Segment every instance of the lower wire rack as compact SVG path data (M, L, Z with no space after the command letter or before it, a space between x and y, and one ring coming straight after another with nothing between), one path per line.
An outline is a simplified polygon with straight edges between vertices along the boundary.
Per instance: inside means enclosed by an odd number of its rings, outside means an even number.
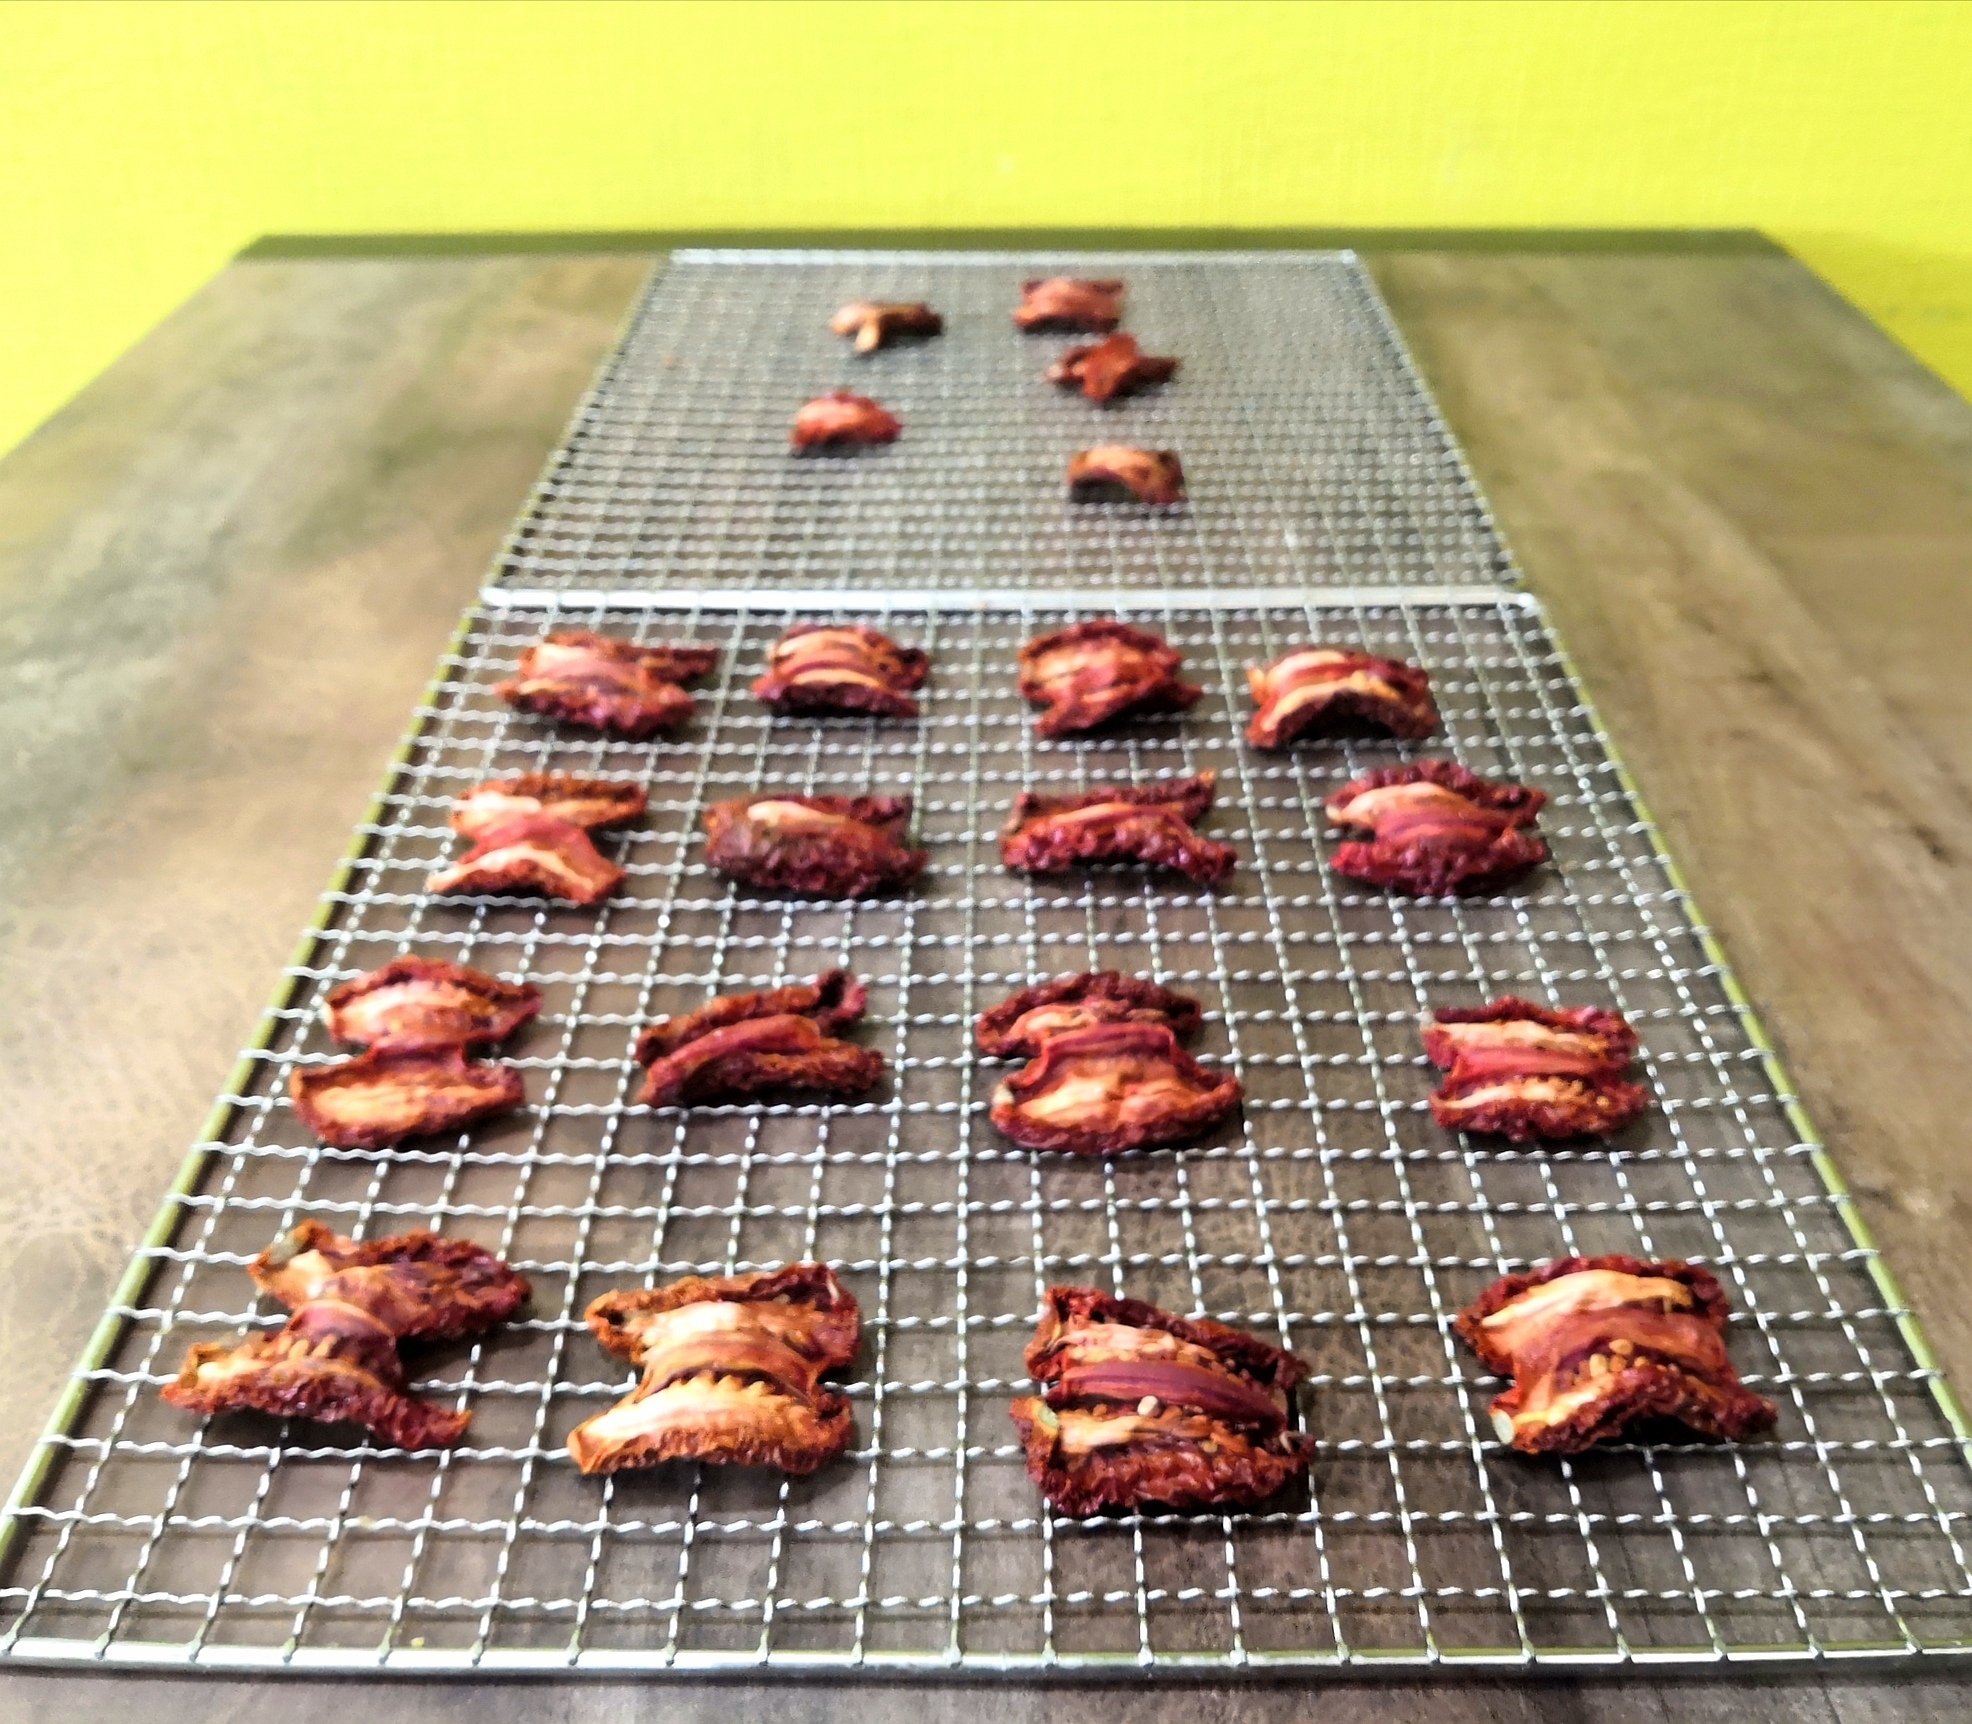
M303 1669L577 1668L1240 1669L1437 1661L1605 1663L1919 1653L1972 1643L1971 1471L1952 1402L1532 601L1482 592L1458 600L1120 611L1161 629L1208 691L1195 710L1086 741L1039 741L1011 684L1014 649L1061 609L844 611L930 648L935 672L916 723L776 721L744 689L788 612L483 607L470 613L299 963L81 1371L9 1521L0 1646L13 1659ZM1025 1477L1006 1411L1044 1284L1087 1281L1277 1336L1311 1363L1301 1411L1317 1445L1308 1488L1257 1513L1071 1519L1048 1512ZM536 1286L523 1321L426 1355L420 1391L473 1411L459 1448L420 1455L242 1413L202 1423L158 1399L187 1344L276 1320L252 1299L244 1262L302 1214L369 1236L427 1225L498 1247ZM816 1257L835 1265L867 1315L850 1454L806 1480L678 1465L590 1480L566 1459L565 1434L629 1386L580 1326L582 1306L604 1289ZM1495 1384L1450 1334L1448 1318L1498 1273L1569 1251L1695 1256L1730 1293L1734 1361L1782 1413L1771 1441L1633 1440L1567 1460L1504 1451L1485 1415ZM1245 1113L1199 1146L1094 1163L1015 1150L984 1119L997 1071L971 1050L972 1015L1033 979L1096 966L1149 973L1203 999L1203 1055L1239 1073ZM535 982L546 1007L512 1047L529 1104L462 1139L349 1152L315 1144L285 1100L289 1073L332 1056L318 1014L331 985L409 950ZM1446 1135L1430 1121L1417 1014L1502 993L1619 1007L1640 1030L1653 1112L1609 1146L1515 1149ZM648 1016L844 963L870 982L869 1038L893 1066L875 1101L655 1112L634 1102L633 1035ZM1368 893L1327 871L1320 799L1339 779L1423 750L1542 787L1552 862L1511 893L1453 902ZM485 774L543 767L622 776L648 789L647 824L609 839L629 878L601 910L426 895L452 795ZM705 868L697 818L710 799L766 787L914 792L930 867L910 893L862 904L765 901ZM1212 768L1220 781L1208 832L1239 847L1241 868L1216 894L1129 869L1034 881L1000 869L993 834L1018 789ZM506 709L491 687L546 628L590 625L719 645L721 666L680 735L648 745L584 741ZM1426 746L1337 741L1264 756L1243 745L1244 666L1314 637L1413 659L1431 670L1445 732Z

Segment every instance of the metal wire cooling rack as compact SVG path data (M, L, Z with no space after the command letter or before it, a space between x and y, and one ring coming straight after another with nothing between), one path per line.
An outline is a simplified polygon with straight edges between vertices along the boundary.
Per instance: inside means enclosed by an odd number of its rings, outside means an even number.
M1254 586L1500 584L1513 576L1451 440L1358 261L1343 253L1212 254L681 251L659 273L512 536L498 571L500 584L546 596L646 584L693 590L1176 588L1187 592ZM1151 351L1182 356L1177 381L1103 410L1043 382L1041 372L1075 337L1021 336L1008 322L1023 278L1057 271L1127 277L1126 325ZM1073 450L1109 439L1180 451L1190 498L1174 511L1066 503L1061 478ZM801 402L841 385L876 396L905 420L899 443L849 456L791 457L786 429ZM945 334L859 358L827 325L839 305L857 297L930 300L946 317Z
M1883 1272L1530 599L1476 591L1452 602L1149 611L1209 691L1197 709L1088 742L1039 742L1011 685L1014 647L1064 612L867 608L854 614L928 646L936 663L920 723L774 722L744 688L788 612L554 611L494 605L470 613L266 1029L126 1285L13 1521L0 1644L11 1658L293 1669L1257 1669L1395 1661L1606 1662L1909 1653L1965 1646L1972 1617L1965 1432ZM1318 1445L1309 1490L1255 1513L1075 1520L1046 1512L1022 1472L1007 1415L1040 1287L1085 1280L1279 1336L1313 1366L1302 1414ZM465 1443L415 1456L246 1414L201 1423L157 1398L187 1344L277 1320L251 1298L243 1262L303 1213L368 1236L426 1224L497 1246L534 1280L532 1314L498 1333L424 1355L421 1390L474 1412ZM565 1432L629 1386L578 1323L602 1289L815 1256L835 1264L867 1313L850 1455L805 1481L679 1465L591 1481L561 1453ZM1567 1250L1689 1254L1713 1264L1731 1293L1735 1362L1782 1410L1775 1438L1745 1445L1627 1442L1569 1461L1503 1452L1484 1415L1493 1384L1448 1332L1448 1316L1496 1273ZM1409 751L1348 742L1264 757L1241 745L1242 666L1307 637L1358 642L1430 667L1451 753L1545 788L1552 862L1514 894L1452 903L1384 897L1329 874L1317 803L1334 780ZM1239 1072L1244 1116L1196 1148L1092 1163L1013 1150L983 1117L996 1071L970 1051L970 1017L1020 984L1087 965L1146 972L1199 994L1210 1014L1203 1054ZM402 950L465 960L541 986L548 1007L515 1043L529 1105L463 1138L360 1153L313 1144L283 1099L290 1070L331 1056L316 1015L329 986ZM1417 1012L1510 989L1550 1001L1614 1003L1638 1026L1656 1110L1612 1146L1523 1152L1446 1136L1429 1120ZM843 963L871 982L869 1038L893 1063L877 1100L654 1113L632 1102L631 1038L648 1015ZM619 775L647 786L649 822L615 843L630 878L600 911L424 896L452 794L485 773L543 766ZM704 868L696 818L708 798L768 786L914 791L932 865L914 891L869 904L762 901ZM1209 768L1221 776L1212 830L1245 859L1216 895L1125 869L1039 882L1000 871L992 835L1018 787ZM594 624L720 644L721 666L683 735L651 746L586 742L505 709L490 686L546 627Z

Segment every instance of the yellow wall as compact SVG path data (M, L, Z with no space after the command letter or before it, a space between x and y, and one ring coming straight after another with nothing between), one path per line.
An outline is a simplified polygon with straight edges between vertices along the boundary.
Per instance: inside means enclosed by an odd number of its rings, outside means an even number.
M1962 387L1972 378L1972 8L1954 4L1467 3L945 4L115 3L0 3L0 449L24 433L260 232L846 225L1750 225L1781 237Z

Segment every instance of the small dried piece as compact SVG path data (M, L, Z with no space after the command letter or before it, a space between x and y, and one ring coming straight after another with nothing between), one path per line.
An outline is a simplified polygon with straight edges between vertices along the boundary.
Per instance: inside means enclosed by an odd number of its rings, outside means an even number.
M831 1033L861 1018L868 990L845 970L825 972L810 983L717 998L690 1015L657 1019L638 1039L633 1058L650 1067L641 1099L654 1107L733 1100L776 1090L799 1089L834 1094L860 1094L876 1084L886 1067L882 1057Z
M1169 450L1152 451L1121 444L1105 444L1082 450L1070 457L1067 470L1069 497L1076 501L1113 500L1123 490L1145 504L1161 506L1178 503L1185 495L1184 473L1177 453Z
M1012 314L1013 321L1024 332L1108 333L1121 322L1124 282L1113 279L1047 278L1023 282L1021 303Z
M842 1453L854 1432L847 1400L820 1382L823 1373L850 1365L859 1346L860 1320L856 1302L827 1266L805 1262L771 1272L716 1279L689 1277L662 1289L619 1292L600 1296L585 1311L585 1321L603 1348L641 1368L642 1378L630 1396L571 1431L568 1450L583 1473L600 1473L681 1458L717 1464L765 1465L798 1475L812 1472Z
M1648 1091L1622 1076L1637 1052L1637 1037L1623 1016L1590 1006L1553 1011L1508 995L1478 1008L1440 1008L1426 1020L1422 1036L1427 1057L1448 1074L1430 1102L1435 1120L1449 1129L1500 1133L1513 1140L1611 1135L1635 1119L1647 1105Z
M1299 647L1268 666L1248 666L1246 674L1257 710L1246 728L1247 740L1262 748L1282 748L1314 728L1350 720L1365 721L1401 738L1427 737L1438 725L1438 716L1430 696L1428 674L1413 665L1364 653L1318 645Z
M257 1288L291 1310L328 1297L357 1305L377 1319L398 1339L441 1339L476 1332L508 1319L530 1296L530 1283L492 1252L470 1240L439 1236L423 1229L367 1242L340 1236L318 1221L305 1218L251 1261L247 1269Z
M1493 1373L1512 1376L1512 1387L1492 1401L1491 1416L1501 1440L1524 1452L1576 1453L1617 1435L1634 1419L1670 1418L1706 1435L1737 1439L1773 1428L1778 1416L1774 1405L1742 1386L1724 1348L1728 1309L1723 1289L1707 1269L1678 1260L1654 1261L1612 1254L1593 1258L1567 1257L1495 1282L1455 1319L1454 1328Z
M751 685L755 697L785 713L818 714L870 714L904 718L917 717L920 708L910 694L924 683L930 661L921 649L900 647L880 632L862 625L802 624L786 630L770 651L766 672Z
M872 399L846 390L838 390L810 401L797 412L790 433L790 444L797 450L827 447L886 444L895 441L902 429L902 422Z
M678 684L709 671L717 661L717 648L697 645L648 647L587 631L554 633L521 654L514 677L497 685L495 692L514 707L631 740L642 739L683 722L695 708L692 697Z
M716 997L691 1013L657 1018L640 1033L633 1056L636 1064L650 1064L707 1033L740 1022L770 1016L793 1015L811 1018L824 1030L832 1032L860 1019L867 1006L867 987L844 968L821 973L808 982L763 990Z
M472 840L510 819L531 815L547 816L592 831L624 826L641 816L647 807L646 791L634 783L556 773L531 773L482 782L455 799L450 817L452 829Z
M1111 970L1057 977L1018 992L981 1015L974 1026L978 1050L991 1057L1010 1058L1038 1054L1049 1037L1103 1023L1145 1023L1165 1025L1181 1040L1195 1034L1203 1021L1198 1001L1153 982Z
M1160 357L1143 354L1133 336L1118 332L1097 343L1076 346L1067 350L1046 372L1047 380L1058 385L1079 386L1085 398L1102 403L1166 381L1176 373L1180 362L1174 357Z
M1242 1093L1236 1076L1212 1074L1178 1046L1172 1030L1162 1023L1101 1023L1048 1036L1034 1059L1001 1082L991 1099L990 1120L1002 1134L1027 1148L1088 1155L1105 1155L1190 1142L1238 1107Z
M859 897L903 886L923 869L928 853L902 844L913 811L910 797L763 794L713 804L704 811L707 861L717 870L757 887L835 897Z
M325 1142L341 1148L381 1148L408 1138L457 1131L478 1120L517 1107L525 1097L520 1074L502 1063L470 1061L459 1046L436 1048L375 1048L353 1059L293 1071L288 1090L298 1116Z
M429 876L426 889L435 894L464 893L485 894L529 890L579 905L591 905L606 897L624 877L624 870L603 857L582 827L545 815L524 815L496 823L482 831L473 847L455 862Z
M1256 1506L1308 1469L1314 1444L1307 1434L1289 1429L1293 1391L1305 1368L1293 1354L1209 1319L1181 1317L1139 1300L1117 1298L1092 1288L1053 1286L1046 1293L1035 1337L1025 1350L1025 1362L1041 1393L1013 1400L1010 1411L1021 1437L1029 1476L1054 1508L1072 1516L1155 1505L1191 1510Z
M1324 811L1336 825L1369 829L1372 839L1339 844L1330 862L1338 873L1392 889L1429 896L1496 887L1510 882L1546 858L1547 848L1537 835L1525 830L1546 800L1544 792L1513 783L1490 783L1451 761L1429 760L1371 772L1342 786L1327 799Z
M1009 870L1054 873L1078 864L1135 861L1171 868L1202 885L1216 886L1230 876L1239 858L1234 847L1201 836L1192 829L1214 800L1214 776L1210 771L1184 778L1159 780L1141 786L1106 786L1062 798L1025 791L1021 792L1000 834L1001 857Z
M1184 710L1195 704L1204 691L1180 678L1181 656L1158 635L1106 618L1077 624L1028 640L1017 653L1017 687L1023 698L1046 708L1036 720L1036 733L1048 737L1084 732L1114 718Z
M930 337L942 333L942 317L924 302L881 302L855 301L843 306L831 320L831 330L838 335L855 335L854 351L860 354L873 352L899 336Z
M540 991L530 984L510 984L470 967L414 956L402 956L333 988L326 997L323 1014L331 1036L341 1042L399 1049L425 1049L502 1041L535 1016L540 1007Z

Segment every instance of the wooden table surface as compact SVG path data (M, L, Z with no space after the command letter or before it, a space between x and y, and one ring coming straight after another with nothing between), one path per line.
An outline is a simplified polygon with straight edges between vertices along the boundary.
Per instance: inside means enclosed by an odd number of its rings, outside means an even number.
M652 261L647 254L518 255L249 261L232 265L0 467L0 1083L9 1202L0 1208L0 1469L11 1478L250 1025L458 614ZM1523 564L1560 630L1952 1377L1972 1387L1966 1057L1972 1028L1972 409L1792 261L1751 247L1580 248L1495 238L1482 249L1374 251L1370 262ZM1004 1718L1268 1718L1489 1720L1960 1719L1972 1712L1972 1667L1946 1663L1910 1676L1848 1665L1822 1674L1338 1681L1169 1687L998 1684L989 1704ZM0 1676L0 1717L223 1719L356 1703L404 1720L832 1718L959 1718L980 1707L978 1686L813 1681L332 1682L17 1671Z

